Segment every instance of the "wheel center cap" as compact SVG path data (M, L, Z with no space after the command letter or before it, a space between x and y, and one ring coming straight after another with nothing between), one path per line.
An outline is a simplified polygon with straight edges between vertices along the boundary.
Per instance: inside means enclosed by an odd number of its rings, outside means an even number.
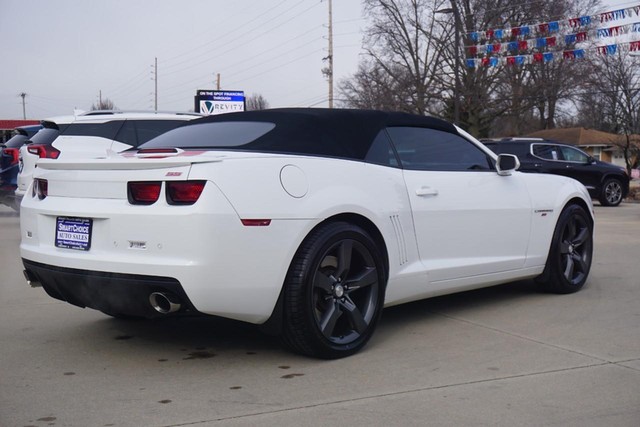
M574 252L574 247L573 245L569 245L568 252L571 254L575 253Z
M344 294L344 288L342 285L338 284L337 284L334 289L334 296L338 298L341 298Z

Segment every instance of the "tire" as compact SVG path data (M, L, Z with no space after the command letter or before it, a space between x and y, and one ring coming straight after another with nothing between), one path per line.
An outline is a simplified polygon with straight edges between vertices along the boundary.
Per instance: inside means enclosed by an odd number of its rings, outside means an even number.
M373 334L382 311L386 284L386 273L381 252L371 237L362 228L344 222L322 224L308 236L298 250L291 264L284 285L284 324L281 338L285 346L295 352L310 356L327 359L334 359L349 356L363 348Z
M617 206L621 203L622 199L622 187L621 182L617 179L613 178L609 178L604 181L599 199L600 203L604 206Z
M579 291L585 284L591 267L593 250L593 227L591 219L582 206L571 204L562 211L555 229L548 257L544 271L536 280L543 289L550 292L561 294L566 294Z

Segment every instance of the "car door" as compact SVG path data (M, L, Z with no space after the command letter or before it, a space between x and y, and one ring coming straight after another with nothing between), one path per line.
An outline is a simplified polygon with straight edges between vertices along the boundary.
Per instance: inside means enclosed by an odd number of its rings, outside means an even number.
M575 179L579 181L588 188L595 189L598 184L599 186L600 176L594 169L588 155L580 150L573 147L560 145L559 148L561 151L565 167L565 171L564 175Z
M531 201L522 175L518 173L507 176L498 176L488 155L472 142L456 134L427 128L407 127L392 127L387 129L400 160L411 205L419 254L428 272L430 282L452 280L523 268L526 257L531 222Z

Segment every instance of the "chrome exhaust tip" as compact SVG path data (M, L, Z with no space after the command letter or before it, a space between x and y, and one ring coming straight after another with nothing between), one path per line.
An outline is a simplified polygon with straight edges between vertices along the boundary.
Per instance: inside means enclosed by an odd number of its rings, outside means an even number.
M42 287L42 285L38 279L29 271L27 270L23 270L23 274L27 282L27 284L33 288L38 287Z
M152 292L149 297L149 301L152 307L158 312L162 314L169 314L180 310L181 305L177 297L171 294L162 292Z

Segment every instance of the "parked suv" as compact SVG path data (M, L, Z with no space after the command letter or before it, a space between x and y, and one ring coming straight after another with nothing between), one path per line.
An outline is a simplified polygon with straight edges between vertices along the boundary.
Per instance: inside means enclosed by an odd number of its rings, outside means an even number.
M51 119L43 122L44 129L33 137L31 142L20 149L20 170L17 183L16 198L22 199L32 180L33 171L39 158L59 159L64 158L93 158L106 157L110 151L121 152L139 145L190 120L201 117L197 114L191 113L100 111L93 111L79 115ZM54 130L50 135L54 138L38 138L45 129Z
M598 199L603 206L618 206L627 195L629 190L629 178L626 169L613 164L597 160L587 154L576 147L550 140L535 138L507 138L499 140L482 140L484 144L497 154L505 153L517 155L521 164L520 171L527 172L549 173L567 176L580 181L588 190L592 198Z
M19 127L14 130L11 138L4 144L0 144L0 203L15 208L14 199L14 192L17 186L19 148L27 142L29 138L36 134L43 127L40 125L32 125Z

